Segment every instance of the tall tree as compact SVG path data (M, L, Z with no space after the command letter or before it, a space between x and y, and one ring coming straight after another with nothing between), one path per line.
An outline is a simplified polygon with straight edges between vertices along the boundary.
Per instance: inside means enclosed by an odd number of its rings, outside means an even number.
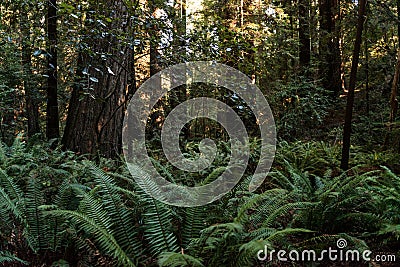
M148 5L150 10L151 18L151 28L149 32L150 42L150 76L152 76L161 70L161 68L159 64L160 55L159 51L160 37L161 34L158 23L156 22L159 15L159 13L158 15L159 9L157 1L153 0L149 0Z
M389 120L390 124L390 128L391 128L391 124L395 121L398 109L398 102L397 98L398 90L398 85L400 74L400 0L396 0L397 8L397 32L398 42L399 48L397 58L397 62L393 79L391 91L390 102L390 116Z
M349 164L350 141L352 125L352 121L354 98L354 93L356 84L357 76L357 72L359 59L359 55L361 47L363 26L364 26L366 5L367 0L360 0L358 4L359 6L358 15L358 19L356 35L353 52L352 67L351 66L350 80L347 98L347 103L346 107L345 120L343 134L343 142L341 164L340 166L342 170L348 170Z
M339 11L340 7L337 0L319 0L320 26L319 52L320 60L320 74L324 88L330 91L335 97L339 94L341 87L341 62L339 42L339 34L337 24L337 19L340 12Z
M131 17L123 0L113 1L106 0L91 7L90 16L94 16L89 22L94 24L86 26L91 29L98 29L89 31L86 39L82 46L86 46L90 49L81 52L79 65L84 66L83 70L78 68L79 76L83 75L82 81L76 84L73 90L69 104L67 120L62 142L65 148L81 153L88 153L92 154L99 153L107 157L112 157L117 155L121 152L123 119L129 97L134 93L133 64L133 51L129 42L132 32ZM108 33L106 29L111 29Z
M39 119L39 108L38 93L33 85L32 80L32 62L31 58L32 54L31 38L30 27L31 27L28 15L29 13L29 8L28 3L22 2L20 18L21 39L22 55L21 54L24 76L23 74L24 79L23 80L25 95L26 110L26 114L28 126L28 136L32 136L40 132Z
M58 84L57 73L57 0L47 0L47 24L48 46L48 64L47 97L47 106L46 110L47 122L46 135L48 139L57 138L59 137L59 119L57 93Z
M398 101L397 99L398 85L400 74L400 47L399 50L397 58L397 62L393 79L391 91L390 102L390 117L389 119L390 125L395 121L398 109Z
M304 68L308 68L310 63L311 52L310 29L310 0L299 0L298 4L299 24L298 30L299 32L299 57L300 67Z

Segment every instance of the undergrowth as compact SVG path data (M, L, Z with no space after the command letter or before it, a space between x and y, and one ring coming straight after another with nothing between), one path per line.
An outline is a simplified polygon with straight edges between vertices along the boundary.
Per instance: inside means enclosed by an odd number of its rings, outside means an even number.
M121 160L102 159L92 162L71 152L58 149L51 149L50 145L27 143L19 136L12 146L0 145L0 263L5 266L241 266L261 266L279 264L275 262L259 262L256 254L266 246L270 249L313 249L317 251L335 246L336 239L343 238L348 242L348 249L363 250L368 249L378 252L388 251L398 255L400 232L400 178L395 168L399 155L374 151L368 153L353 147L352 168L343 174L339 169L340 147L323 142L280 142L273 167L261 188L252 193L247 191L253 166L249 167L241 182L223 198L206 206L191 208L180 208L167 205L147 195L137 184ZM188 174L175 173L173 168L157 166L166 177L189 179ZM213 179L208 177L219 174L203 172L203 180L198 175L192 182L197 185ZM224 162L228 152L227 146L220 144L225 150L213 164ZM196 144L187 144L188 153L195 153ZM252 139L251 147L256 153L259 142ZM250 164L256 164L258 156L254 156ZM308 263L291 263L298 266Z

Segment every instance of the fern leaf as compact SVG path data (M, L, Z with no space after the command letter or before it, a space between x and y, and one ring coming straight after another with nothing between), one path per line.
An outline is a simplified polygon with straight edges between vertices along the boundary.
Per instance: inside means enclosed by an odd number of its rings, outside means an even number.
M127 255L125 252L119 245L111 233L102 225L98 224L95 220L80 212L67 210L56 210L51 212L51 214L64 217L71 220L87 232L94 236L96 241L102 249L116 259L121 265L126 266L135 266L131 259Z
M170 252L165 252L160 255L158 262L159 267L186 267L184 266L191 267L204 267L200 260L196 258L189 255L185 254Z
M28 262L21 259L7 251L0 251L0 264L13 263L17 263L25 265L26 265L30 264Z

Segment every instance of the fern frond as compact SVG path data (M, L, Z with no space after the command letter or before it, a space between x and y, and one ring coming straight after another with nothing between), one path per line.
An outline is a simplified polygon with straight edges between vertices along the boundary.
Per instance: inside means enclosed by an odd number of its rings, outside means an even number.
M137 235L134 218L137 217L123 203L116 185L113 179L98 168L91 164L88 166L95 177L95 181L99 189L97 193L101 196L102 205L107 212L107 216L111 219L112 231L114 237L122 248L130 255L140 255L139 251L141 251L141 244L138 240Z
M131 259L127 255L125 252L119 245L113 236L108 229L98 223L93 219L82 213L77 211L63 210L57 210L49 212L56 216L61 216L67 218L80 227L86 232L94 236L95 240L99 245L103 251L115 258L121 265L126 266L135 266Z
M400 238L400 224L384 224L382 228L378 231L378 235L389 235L393 237L397 240L399 240Z
M185 208L184 211L184 223L182 229L182 243L184 247L187 247L192 239L194 238L198 238L200 235L201 230L205 228L205 224L204 219L206 217L204 212L204 208L202 207L193 207L189 208Z
M25 201L23 199L19 202L12 200L2 187L1 189L0 187L0 206L2 211L10 211L14 217L18 219L20 223L25 224L25 218L24 205L21 201Z
M201 185L205 185L210 183L216 179L219 176L226 170L226 167L217 167L201 182Z
M0 264L13 263L17 263L25 265L27 265L30 263L19 258L11 253L7 251L0 251Z
M6 172L4 170L0 169L0 183L1 187L3 187L8 194L11 199L14 199L19 202L22 197L22 191L19 187L13 180L12 178L8 176Z
M43 213L38 207L45 204L43 196L40 185L33 179L30 179L28 183L25 202L27 227L24 229L26 238L31 249L35 252L37 252L41 249L47 249L49 244L48 240L49 236L49 225Z
M186 254L177 253L173 252L165 252L160 255L160 256L157 263L161 267L183 267L187 266L188 267L204 267L200 260L196 258Z
M266 239L268 241L272 243L282 242L282 240L286 239L287 236L300 233L311 233L315 231L303 228L286 228L275 232L270 236Z
M235 266L242 267L247 267L245 266L251 267L256 266L258 261L257 256L258 251L263 250L264 250L265 246L272 248L272 244L268 241L259 239L260 240L252 240L240 246L238 255L237 256L235 260Z
M286 217L289 213L289 211L301 209L306 209L316 205L316 203L308 202L296 202L294 203L289 203L279 208L269 216L267 218L263 223L263 227L269 227L273 226L273 224L277 222L278 217L286 215Z
M278 231L276 228L275 228L260 227L248 233L247 234L247 238L251 239L252 240L265 240L272 235Z
M177 243L177 239L173 230L172 221L172 212L169 207L165 204L149 196L145 193L141 193L145 213L143 214L144 226L144 234L146 239L149 244L149 248L153 255L158 255L162 252L175 252L179 250Z
M272 189L260 194L256 194L250 197L244 204L239 207L238 213L235 219L235 222L243 224L247 222L248 221L249 215L247 214L250 209L255 209L258 205L262 203L264 207L268 205L268 203L264 203L265 201L269 202L272 199L276 199L277 197L279 198L285 195L287 191L283 189Z
M199 238L193 240L193 243L191 247L195 247L199 248L199 249L195 251L196 255L201 255L202 251L209 245L212 244L216 237L218 237L222 235L228 236L229 234L236 233L244 233L244 230L242 225L237 223L224 223L222 224L218 224L210 226L202 230Z

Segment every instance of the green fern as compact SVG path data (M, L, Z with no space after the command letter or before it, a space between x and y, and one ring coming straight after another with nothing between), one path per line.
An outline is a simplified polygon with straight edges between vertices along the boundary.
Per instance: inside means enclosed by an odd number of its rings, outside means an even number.
M137 231L134 231L136 222L134 220L137 216L127 207L124 204L118 189L113 179L95 166L89 163L88 166L91 170L94 176L99 189L96 193L101 196L102 204L106 211L108 217L111 218L113 227L111 229L114 237L125 251L130 255L140 255L141 248L141 244L138 240Z
M200 260L186 254L177 253L173 252L165 252L160 255L160 256L158 260L158 265L161 267L204 267Z
M26 236L28 243L33 251L37 252L42 249L47 249L49 246L49 237L50 226L48 221L39 207L45 204L40 185L34 180L32 178L29 182L27 189L25 201L26 209L26 218L28 225L26 229Z
M201 230L205 228L205 219L207 215L205 211L204 207L193 207L189 208L184 208L183 211L182 228L181 232L182 242L183 248L187 248L192 239L197 238L201 235L200 234Z
M135 266L133 262L119 245L108 229L91 218L80 212L75 211L63 210L56 210L51 212L53 215L60 216L64 217L70 220L83 230L93 236L94 236L96 241L104 252L111 255L113 257L118 261L120 265L127 266ZM97 208L101 211L101 207L94 203L91 203L92 206ZM84 198L89 202L94 202L94 200Z
M139 189L138 192L140 193L142 205L145 212L143 213L144 227L144 235L146 239L149 244L149 249L153 255L157 256L162 252L175 252L179 250L177 239L176 235L175 235L172 223L173 216L172 211L167 205L153 198L145 193Z
M11 253L7 251L0 251L0 264L13 263L17 263L25 265L26 265L30 264L28 262L21 259Z

